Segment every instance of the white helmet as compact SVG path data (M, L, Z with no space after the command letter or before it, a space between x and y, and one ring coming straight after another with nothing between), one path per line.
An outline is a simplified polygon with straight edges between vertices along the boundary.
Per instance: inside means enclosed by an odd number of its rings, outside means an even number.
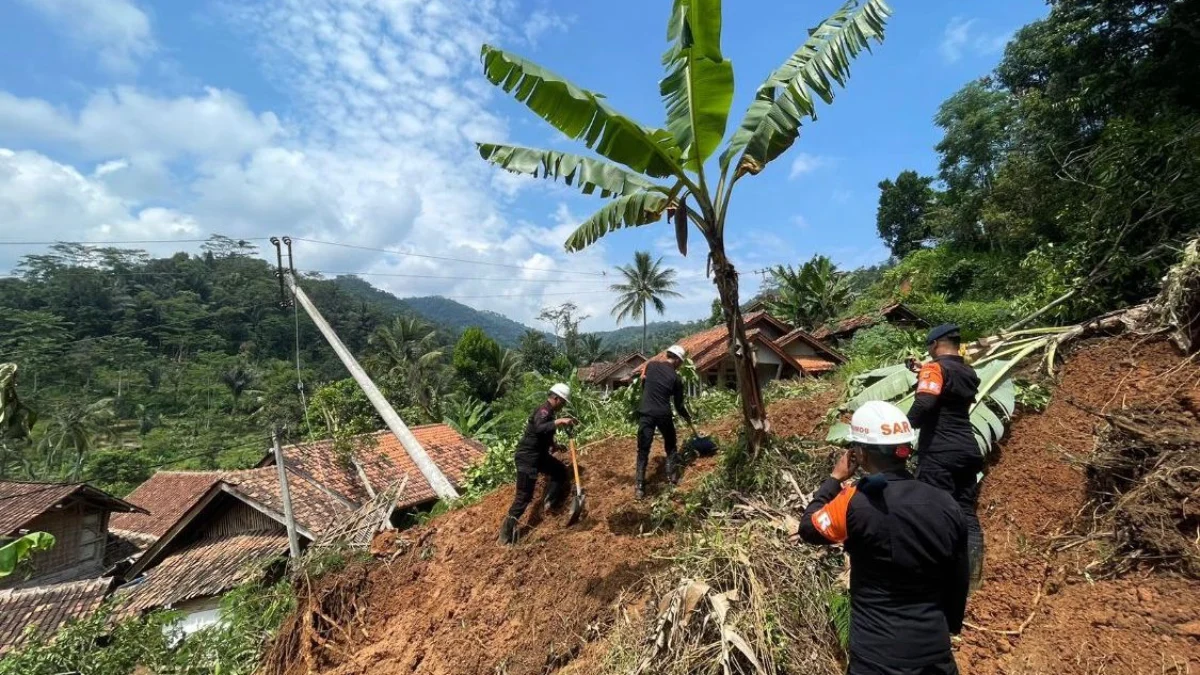
M870 401L863 405L852 415L850 441L870 445L892 446L914 442L917 437L906 415L895 405L882 401Z
M569 386L563 383L556 383L550 389L550 394L556 396L565 402L569 402L570 398L570 390Z
M677 345L673 345L666 350L668 354L677 357L680 361L684 361L686 357L686 350L682 346L675 344Z

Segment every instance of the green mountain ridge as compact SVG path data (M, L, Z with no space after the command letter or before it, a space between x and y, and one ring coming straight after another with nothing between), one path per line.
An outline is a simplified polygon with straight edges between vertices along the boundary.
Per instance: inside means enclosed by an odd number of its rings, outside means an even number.
M342 291L377 306L388 308L399 314L417 315L456 340L467 328L478 327L504 347L516 349L522 335L529 330L539 332L553 342L554 336L543 330L533 328L494 311L480 310L441 296L430 296L401 298L375 287L361 278L352 276L339 276L334 281ZM657 346L706 327L699 322L659 321L647 325L648 351L658 351ZM641 350L642 325L631 325L612 330L590 333L600 337L608 350L614 354Z

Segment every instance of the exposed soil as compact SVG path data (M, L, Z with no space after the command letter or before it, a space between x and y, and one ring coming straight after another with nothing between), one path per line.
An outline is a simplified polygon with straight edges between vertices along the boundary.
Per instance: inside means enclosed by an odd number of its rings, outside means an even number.
M1178 575L1142 566L1120 577L1105 576L1095 563L1111 551L1104 537L1083 538L1095 529L1080 461L1093 454L1106 421L1084 409L1168 419L1194 428L1200 415L1200 365L1183 360L1168 343L1121 338L1087 343L1070 354L1049 408L1041 414L1023 414L1015 421L987 477L979 507L988 545L983 587L972 596L958 654L961 672L972 675L1060 673L1069 675L1200 672L1200 584ZM520 544L511 549L496 544L497 530L514 491L510 486L471 506L372 547L384 562L370 569L358 600L359 619L324 633L329 642L311 668L328 674L415 673L430 675L519 674L596 671L606 641L599 640L620 613L634 616L645 603L645 577L665 569L674 537L644 533L649 529L652 500L632 501L633 439L612 439L588 448L581 460L589 509L582 524L565 529L565 515L533 516ZM812 435L838 396L833 390L811 399L779 402L769 410L774 432L781 435ZM685 487L715 467L716 458L700 458L688 468ZM734 417L704 431L730 443L740 421ZM651 474L651 494L662 491L662 454L656 445ZM292 673L307 672L305 661L294 659Z
M1200 642L1196 622L1200 617L1200 584L1166 573L1147 570L1120 578L1093 579L1105 540L1084 540L1079 537L1092 529L1083 472L1071 458L1084 459L1094 451L1105 420L1083 409L1138 416L1139 411L1195 425L1194 404L1200 367L1182 359L1169 343L1122 338L1094 342L1080 347L1068 358L1050 406L1042 414L1026 414L1017 419L984 483L980 511L987 542L984 586L969 599L968 620L976 628L965 628L957 655L961 670L974 675L1021 673L1187 673L1200 668Z
M587 495L587 510L581 523L566 529L566 514L543 514L531 507L524 520L520 544L509 549L496 542L501 521L514 495L512 486L500 489L472 507L445 514L426 526L376 538L371 551L384 562L372 568L358 602L361 614L340 628L325 631L332 644L320 649L313 667L322 672L344 675L364 673L407 673L433 675L477 675L542 673L560 669L607 629L619 612L637 612L645 578L670 564L665 555L674 537L649 533L653 498L666 489L661 444L656 442L651 462L647 500L633 500L633 475L636 446L633 439L609 439L581 449L582 483ZM812 400L778 402L769 409L777 433L811 433L836 397L832 391ZM699 458L686 469L684 487L692 485L715 466L716 457ZM727 420L702 430L727 442L738 422ZM288 658L291 674L309 671L305 659Z

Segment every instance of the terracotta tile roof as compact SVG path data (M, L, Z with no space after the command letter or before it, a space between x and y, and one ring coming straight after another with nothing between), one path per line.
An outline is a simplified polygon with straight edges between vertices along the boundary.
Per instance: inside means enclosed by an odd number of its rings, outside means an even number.
M77 497L98 502L111 511L134 511L137 507L85 483L45 483L10 481L0 481L0 536L6 536L15 533L24 525L68 498Z
M903 315L911 321L923 325L929 325L904 304L898 302L883 306L877 312L865 314L845 319L831 327L823 326L812 332L819 339L826 339L830 337L839 336L872 326L898 313Z
M795 359L803 368L806 373L814 373L827 372L836 368L837 364L831 361L825 359L814 357L795 357Z
M397 502L397 509L410 508L436 499L436 494L391 431L385 430L356 438L355 454L374 490L379 491L409 475L408 486ZM314 443L284 447L285 459L289 466L323 484L359 505L370 499L354 468L342 460L330 440ZM467 468L483 457L487 450L482 444L463 436L447 424L433 424L410 428L413 434L452 484L461 486Z
M147 510L148 514L116 514L110 520L110 528L136 533L156 538L160 537L220 479L222 473L214 471L200 472L158 471L128 495L127 500Z
M597 362L587 366L577 368L577 376L582 382L593 383L600 382L603 378L598 375L612 368L613 362Z
M266 561L284 554L288 548L287 535L272 533L248 533L213 539L199 540L165 558L162 562L148 571L140 582L117 591L117 595L128 600L121 611L131 613L175 604L196 598L218 595L255 576Z
M34 626L33 635L45 635L54 633L66 622L86 616L98 608L108 591L112 579L103 578L42 586L26 589L0 591L0 654L24 643L29 637L26 632L28 626Z
M829 359L836 363L845 363L848 359L841 353L810 333L800 328L796 328L791 331L777 340L777 342L781 347L785 347L794 341L799 340L808 344L812 347L819 353L825 354Z
M298 524L316 536L341 516L354 511L357 505L329 494L311 481L289 469L289 488L294 516ZM262 505L279 514L284 513L277 468L270 466L256 469L224 473L222 479L234 492Z

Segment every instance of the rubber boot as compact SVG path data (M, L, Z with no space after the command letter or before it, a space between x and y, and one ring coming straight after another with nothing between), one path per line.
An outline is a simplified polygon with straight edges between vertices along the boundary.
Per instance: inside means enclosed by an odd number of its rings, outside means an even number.
M510 516L506 516L503 522L498 539L498 543L505 545L512 545L517 543L518 536L517 519Z
M637 462L635 481L635 498L639 500L645 498L645 476L647 465L647 460L639 458Z
M678 452L667 457L666 466L667 480L673 486L678 485L680 478L679 464L678 457Z
M983 568L985 552L985 546L983 534L977 518L970 518L968 524L968 555L970 570L970 585L969 590L973 592L981 587L983 579Z

